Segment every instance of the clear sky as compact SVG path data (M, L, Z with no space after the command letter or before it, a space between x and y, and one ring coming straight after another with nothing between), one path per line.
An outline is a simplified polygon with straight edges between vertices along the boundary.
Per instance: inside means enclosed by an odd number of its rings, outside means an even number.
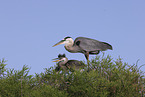
M56 58L59 53L65 53L68 58L70 59L85 60L86 62L84 55L80 53L70 53L65 50L64 45L60 45L52 48L53 45L65 37L70 36L74 39L79 36L87 37L98 40L110 43L113 47L113 51L109 50L105 52L105 55L111 55L114 60L120 56L124 62L128 62L130 64L134 64L139 58L140 60L138 64L139 66L145 63L145 0L1 0L0 3L0 59L4 58L9 61L7 63L7 68L13 68L16 70L21 70L24 64L28 65L31 69L29 74L44 72L43 68L47 68L56 64L52 62L52 59ZM141 70L145 71L145 65ZM91 55L90 60L92 57L96 57Z

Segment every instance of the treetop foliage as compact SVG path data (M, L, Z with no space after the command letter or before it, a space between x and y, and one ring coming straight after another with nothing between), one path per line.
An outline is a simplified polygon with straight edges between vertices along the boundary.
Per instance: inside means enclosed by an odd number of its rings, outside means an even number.
M126 64L128 63L123 63L121 58L116 59L118 60L114 60L109 56L106 57L102 56L96 56L96 58L93 58L90 62L90 66L88 70L87 63L83 70L77 70L72 72L63 70L56 72L54 67L47 68L46 67L44 72L39 74L31 75L29 75L30 68L28 66L24 65L22 69L22 70L7 69L5 66L6 66L5 62L6 62L4 59L0 60L0 97L53 97L143 97L145 94L144 95L145 88L144 83L145 85L145 78L144 74L137 65L137 63L132 65Z

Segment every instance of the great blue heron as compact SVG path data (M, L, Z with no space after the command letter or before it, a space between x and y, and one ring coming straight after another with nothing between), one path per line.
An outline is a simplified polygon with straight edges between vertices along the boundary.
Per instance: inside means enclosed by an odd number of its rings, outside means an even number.
M68 58L64 55L66 54L61 55L60 53L58 56L58 58L53 59L56 60L52 62L58 62L58 66L54 69L57 71L60 71L60 69L67 70L77 70L84 67L85 66L83 62L82 61L74 60L68 60Z
M73 53L83 53L85 56L87 60L88 65L89 63L89 54L99 54L100 51L104 51L108 49L112 50L112 46L109 44L105 42L103 42L93 39L82 37L77 37L74 42L73 39L70 37L65 37L64 39L54 45L53 46L53 47L58 45L61 44L65 44L65 49L70 52Z

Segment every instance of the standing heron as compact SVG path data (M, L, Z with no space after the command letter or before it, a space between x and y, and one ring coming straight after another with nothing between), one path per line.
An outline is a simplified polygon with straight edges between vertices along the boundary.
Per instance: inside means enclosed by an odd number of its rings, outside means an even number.
M58 62L58 65L55 69L56 71L60 71L60 69L66 70L70 69L68 70L75 70L73 69L78 70L79 70L79 69L84 67L85 66L83 62L76 60L68 60L68 58L64 55L66 54L61 55L60 53L58 56L58 58L53 59L56 60L52 62Z
M70 37L65 37L64 39L54 45L53 46L53 47L58 45L61 44L65 44L65 46L64 46L66 50L72 53L83 53L85 56L87 60L88 66L89 64L89 54L99 54L100 51L106 51L108 49L112 50L112 46L109 44L105 42L103 42L93 39L82 37L77 37L74 42L73 39Z

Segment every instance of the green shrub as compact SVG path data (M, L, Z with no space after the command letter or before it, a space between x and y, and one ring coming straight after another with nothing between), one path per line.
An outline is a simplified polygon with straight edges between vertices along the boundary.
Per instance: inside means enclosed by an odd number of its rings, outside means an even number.
M22 96L27 97L143 97L145 88L144 83L145 85L145 79L144 74L137 65L138 64L128 65L127 63L123 63L120 57L116 60L114 60L109 56L106 57L102 56L97 56L97 57L91 60L89 70L87 66L85 67L83 71L76 71L72 72L63 70L59 72L56 72L53 68L53 67L49 68L45 68L45 72L43 73L32 75L28 75L30 68L24 65L21 71L16 70L12 69L7 69L5 68L4 59L0 64L0 66L4 66L2 68L0 83L0 97L18 97Z

